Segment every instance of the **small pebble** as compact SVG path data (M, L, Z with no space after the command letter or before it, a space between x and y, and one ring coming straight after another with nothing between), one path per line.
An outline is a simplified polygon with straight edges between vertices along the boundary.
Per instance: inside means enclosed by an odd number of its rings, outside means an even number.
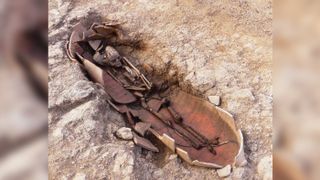
M230 175L231 173L231 165L228 165L223 168L217 170L218 176L221 177L226 177Z
M157 179L163 176L163 172L160 168L159 170L154 171L152 175L153 175L153 177Z
M244 179L245 173L245 169L243 168L237 168L233 170L232 177L233 180L239 180Z
M123 127L121 128L116 131L116 135L117 137L122 139L125 140L131 140L133 139L133 135L131 129L126 127Z
M218 106L219 106L221 102L220 101L220 96L208 96L209 102L210 102L215 105Z
M168 158L168 160L172 160L177 158L177 154L171 154Z

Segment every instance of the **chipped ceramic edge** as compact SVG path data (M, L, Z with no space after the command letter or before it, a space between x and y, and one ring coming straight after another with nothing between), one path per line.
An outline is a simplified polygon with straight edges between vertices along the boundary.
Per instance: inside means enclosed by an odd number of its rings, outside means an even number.
M161 137L161 141L165 143L172 151L175 151L177 149L175 144L175 140L166 134L163 134Z
M225 110L219 107L214 107L217 109L220 111L221 111L232 118L233 119L234 119L233 115Z
M164 133L162 136L159 134L154 130L150 128L149 131L154 135L161 141L171 150L175 153L176 148L175 144L175 140L166 134Z
M235 160L236 160L235 162L235 166L243 166L247 164L247 162L244 151L244 144L243 135L240 129L239 128L239 132L241 141L240 148Z
M243 135L240 129L238 129L238 133L240 137L240 147L238 153L235 158L235 163L237 160L241 155L243 148Z
M69 37L68 41L66 43L65 47L66 53L70 60L77 62L76 58L72 55L71 51L70 47L71 49L71 42L72 44L71 40L75 33L76 32L72 31L70 36ZM81 23L79 22L74 26L72 27L74 27L78 25L79 24Z
M220 168L224 167L217 164L204 162L196 160L191 160L188 154L189 153L180 148L176 148L176 153L184 160L193 165L205 167L214 168Z
M236 164L236 163L240 157L243 149L244 144L243 139L243 135L240 129L238 128L237 127L235 123L234 122L234 118L232 114L223 109L219 107L215 107L218 111L230 117L231 118L230 121L232 118L232 122L236 129L238 133L237 133L239 140L238 138L240 145L237 155L235 156L234 163L232 165ZM231 124L231 121L230 122Z
M66 54L71 61L77 62L77 60L75 59L76 58L71 55L70 44L71 43L70 40L66 42L65 48Z

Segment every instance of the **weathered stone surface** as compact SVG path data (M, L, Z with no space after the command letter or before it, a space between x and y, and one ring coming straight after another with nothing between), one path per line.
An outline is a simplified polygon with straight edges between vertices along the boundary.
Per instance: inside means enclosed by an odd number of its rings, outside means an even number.
M267 180L272 180L272 171L273 173L272 166L272 156L265 156L267 157L263 157L259 162L257 167L259 175L262 178L260 179Z
M118 151L115 157L115 160L113 166L112 172L115 173L112 175L116 178L117 177L124 177L125 179L129 179L129 176L133 174L134 162L134 156L133 152L129 151Z
M213 70L207 69L201 69L194 72L190 72L185 78L185 81L190 82L193 87L194 87L201 92L204 92L214 87L215 83L215 77L211 75L214 74ZM193 63L195 63L194 61Z
M250 178L251 176L249 172L248 168L245 168L241 167L239 168L235 168L232 173L230 177L229 175L230 179L235 180L251 179Z
M172 1L159 0L153 1L108 1L98 0L94 1L82 0L71 1L51 0L49 4L49 107L49 177L53 179L70 179L79 177L89 179L208 179L219 179L215 170L189 166L178 158L170 160L163 157L165 152L149 154L129 141L121 141L112 134L118 129L125 126L123 118L105 103L107 96L100 87L88 81L79 66L67 60L63 47L73 25L82 17L86 17L92 21L98 20L99 16L124 22L123 26L130 36L139 35L147 46L142 50L134 50L124 47L119 47L120 53L130 56L131 60L139 59L136 64L144 63L159 72L166 70L168 77L178 77L183 89L188 81L192 88L200 92L205 97L214 94L219 94L223 99L222 107L235 115L237 124L242 130L246 138L245 147L246 156L250 161L250 165L245 167L245 179L259 179L256 168L260 158L271 155L272 115L272 82L271 78L272 46L272 1L234 1L230 2L202 0Z
M63 91L62 92L57 99L56 104L58 106L69 104L73 104L78 102L82 100L87 98L93 94L95 90L92 86L92 83L88 81L84 80L80 80L70 87L66 89Z
M86 175L83 173L77 173L73 179L74 180L86 180Z

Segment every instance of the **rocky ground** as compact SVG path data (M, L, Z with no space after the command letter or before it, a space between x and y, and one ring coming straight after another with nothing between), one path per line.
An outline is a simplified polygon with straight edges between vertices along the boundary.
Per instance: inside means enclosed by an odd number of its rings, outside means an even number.
M91 21L98 21L101 17L125 22L122 27L132 36L137 36L143 40L145 47L139 50L124 48L119 48L123 54L138 64L145 63L159 72L166 70L168 77L177 77L182 88L191 88L204 98L214 95L221 96L221 107L235 115L236 123L242 130L245 140L245 154L248 161L247 165L240 167L234 167L231 174L227 179L271 179L272 175L272 76L271 72L272 64L272 4L270 0L248 1L216 1L202 0L170 1L160 0L150 1L146 0L110 1L98 0L94 1L82 0L70 1L50 0L49 5L49 152L49 179L214 179L221 179L215 170L190 166L163 148L161 153L154 154L135 146L132 141L119 140L115 135L118 129L125 126L124 120L118 113L111 109L106 101L106 95L101 88L87 79L78 65L72 63L68 60L64 51L64 46L74 24L84 17Z

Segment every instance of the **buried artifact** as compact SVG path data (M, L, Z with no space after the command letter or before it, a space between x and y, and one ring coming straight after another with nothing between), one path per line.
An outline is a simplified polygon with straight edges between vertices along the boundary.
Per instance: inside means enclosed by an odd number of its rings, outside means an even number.
M139 42L126 37L118 23L103 23L99 24L95 23L88 28L79 23L74 28L66 47L68 57L73 61L80 64L82 68L86 71L91 80L103 86L104 90L110 97L107 102L119 112L125 115L129 125L135 133L133 139L136 144L146 149L157 152L160 150L148 139L146 138L148 134L152 134L162 142L170 149L177 154L184 160L193 165L216 168L221 168L227 165L235 163L242 150L243 142L241 131L236 128L232 115L218 107L216 107L200 98L196 97L181 90L170 91L169 87L161 81L149 81L144 74L125 57L121 56L118 51L113 48L118 45L131 45L138 46Z

